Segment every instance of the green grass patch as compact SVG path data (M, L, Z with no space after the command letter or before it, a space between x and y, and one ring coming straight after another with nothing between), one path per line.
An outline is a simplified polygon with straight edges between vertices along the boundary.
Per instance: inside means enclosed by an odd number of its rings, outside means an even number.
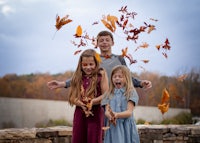
M43 128L47 127L58 126L71 126L73 125L64 119L60 119L54 120L51 119L47 122L40 122L35 125L35 127Z

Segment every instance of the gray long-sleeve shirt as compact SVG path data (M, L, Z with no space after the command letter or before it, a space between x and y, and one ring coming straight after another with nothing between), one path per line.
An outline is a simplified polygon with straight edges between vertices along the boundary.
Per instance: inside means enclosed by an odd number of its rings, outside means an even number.
M114 67L118 65L123 65L127 66L125 60L122 56L118 55L116 55L112 54L109 58L102 56L101 57L102 62L100 63L100 67L104 68L106 70L108 77L109 81L110 80L111 72L113 68ZM133 77L132 78L132 79L134 87L141 87L142 89L141 83L140 85L141 81ZM70 80L69 78L66 82L66 88L70 87L71 78Z

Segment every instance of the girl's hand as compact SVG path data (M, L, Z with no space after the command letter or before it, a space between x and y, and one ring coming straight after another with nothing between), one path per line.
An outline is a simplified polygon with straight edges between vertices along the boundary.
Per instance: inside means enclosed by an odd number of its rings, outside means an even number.
M110 120L112 117L109 112L105 112L105 116Z
M91 110L94 102L94 99L92 99L88 104L87 102L87 107L89 111Z

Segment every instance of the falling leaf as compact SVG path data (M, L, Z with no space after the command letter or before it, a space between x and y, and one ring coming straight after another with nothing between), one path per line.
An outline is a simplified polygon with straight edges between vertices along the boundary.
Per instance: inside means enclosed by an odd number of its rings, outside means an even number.
M63 18L60 18L60 16L56 15L56 22L55 26L57 30L53 36L52 40L53 39L54 39L55 36L57 31L61 29L62 25L63 27L64 25L69 23L73 21L70 19L68 19L69 15L64 16Z
M145 63L148 63L150 61L148 60L141 60Z
M128 58L130 62L130 65L134 63L138 63L137 62L135 59L134 61L132 55L127 53L128 51L128 47L124 48L126 49L122 49L122 53L121 56L124 57Z
M117 20L118 22L118 18L115 16L107 15L107 22L108 20L111 24L111 27L112 25L114 32L116 29L116 25L115 24Z
M168 59L167 53L163 52L162 53L166 59L167 57Z
M127 6L122 7L124 6L122 6L120 10L119 11L119 12L126 13L127 13Z
M106 27L111 31L114 32L114 30L110 24L106 21L102 19L101 22L102 20L102 22L105 26Z
M149 46L149 44L145 42L146 43L144 43L138 47L144 48L148 48Z
M162 114L163 114L168 111L169 105L169 100L170 96L166 88L163 89L163 90L161 102L162 103L158 104L158 107Z
M171 48L169 44L170 44L168 38L166 38L165 43L162 47L167 50L171 50L169 49Z
M111 32L115 32L116 28L115 24L118 20L119 19L115 16L107 15L108 16L103 16L103 19L101 20L105 27L107 27Z
M101 63L102 62L101 59L100 55L96 52L95 55L96 60Z
M122 49L122 53L121 56L124 57L126 56L128 51L128 47L124 48L126 49Z
M161 50L160 49L162 45L156 45L157 50Z
M168 111L169 107L169 103L164 103L162 104L158 104L158 107L163 115L165 113Z
M96 21L91 24L94 25L95 25L99 23L100 22Z
M136 48L135 51L135 53L138 49L143 48L148 48L149 46L149 44L145 42L146 43L144 43Z
M184 82L182 81L186 79L188 75L186 74L182 74L184 75L180 75L177 79L178 81L182 82Z
M145 29L148 27L144 26L140 26L139 30L141 31L139 32L145 32Z
M162 55L166 58L168 58L167 51L171 49L171 46L169 45L170 43L167 37L164 43L165 44L160 44L156 45L156 47L158 50L158 51L162 49Z
M128 19L126 19L123 23L122 27L123 29L124 30L128 22Z
M156 22L159 20L152 18L149 19Z
M77 46L76 42L71 40L71 43L75 46Z
M131 54L127 54L125 57L129 59L130 63L130 65L138 62L136 61L138 60L134 60Z
M82 27L79 25L76 30L76 34L75 34L77 37L81 37L82 33Z
M78 50L74 52L74 55L76 55L82 51L83 50Z
M56 25L55 26L58 31L63 25L64 27L64 25L69 23L73 21L70 19L68 19L69 15L67 15L60 19L60 16L57 15L56 18Z
M149 34L150 33L154 30L155 30L155 26L154 25L150 25L147 33Z

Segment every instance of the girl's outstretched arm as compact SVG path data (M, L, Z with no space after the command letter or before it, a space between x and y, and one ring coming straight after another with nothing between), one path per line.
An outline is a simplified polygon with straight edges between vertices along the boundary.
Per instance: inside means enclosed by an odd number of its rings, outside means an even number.
M132 101L128 101L127 110L126 110L122 112L115 112L114 115L115 113L115 118L126 118L130 117L133 113L134 106L134 102Z

